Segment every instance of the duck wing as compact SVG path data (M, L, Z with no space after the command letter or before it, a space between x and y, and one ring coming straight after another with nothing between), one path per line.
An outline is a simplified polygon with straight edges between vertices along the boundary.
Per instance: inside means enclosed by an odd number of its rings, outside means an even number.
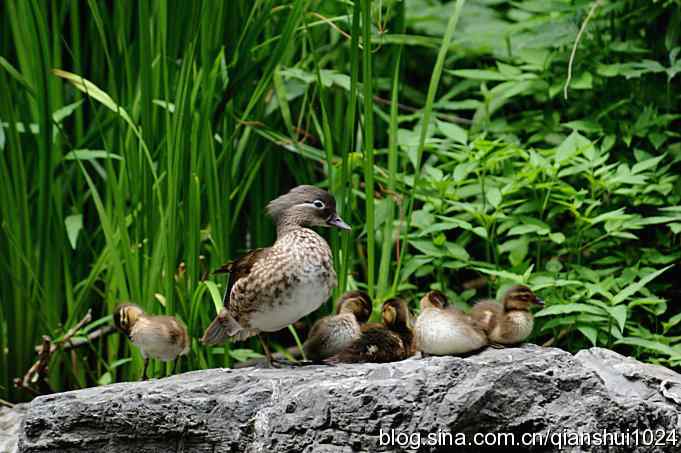
M255 263L266 256L270 249L269 247L265 248L260 248L252 250L235 260L229 262L212 272L215 274L221 274L228 273L230 274L226 290L223 297L223 306L227 306L232 288L237 281L249 275Z
M229 273L229 278L226 290L223 297L223 308L218 315L212 322L205 331L201 341L206 345L213 345L222 343L229 338L236 340L243 340L256 333L248 329L244 329L234 317L230 309L230 296L233 286L240 280L249 276L254 266L259 260L264 259L268 255L270 248L259 248L249 252L237 259L225 264L213 272L214 274Z

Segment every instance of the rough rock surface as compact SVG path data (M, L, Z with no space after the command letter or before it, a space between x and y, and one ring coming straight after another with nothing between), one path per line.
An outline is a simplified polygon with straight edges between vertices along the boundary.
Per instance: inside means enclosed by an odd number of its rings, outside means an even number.
M20 452L261 452L451 451L451 447L424 445L416 449L417 432L425 442L428 433L441 433L441 440L456 442L465 434L471 443L475 433L514 433L516 442L521 442L523 433L539 433L555 443L563 430L590 432L657 429L666 430L664 442L656 446L633 445L610 448L569 446L562 451L681 451L681 375L662 367L643 364L608 350L595 348L573 355L562 350L528 345L519 348L489 349L467 358L435 357L381 365L366 364L270 370L258 368L204 370L153 381L125 383L41 397L32 401L26 415L20 440ZM384 445L393 429L411 442L407 446ZM558 451L556 444L521 448L516 451ZM468 447L458 451L479 451L481 447ZM672 433L676 433L676 446L672 445Z
M18 405L12 408L0 406L0 452L5 453L15 453L18 451L17 446L21 423L26 407L25 405Z

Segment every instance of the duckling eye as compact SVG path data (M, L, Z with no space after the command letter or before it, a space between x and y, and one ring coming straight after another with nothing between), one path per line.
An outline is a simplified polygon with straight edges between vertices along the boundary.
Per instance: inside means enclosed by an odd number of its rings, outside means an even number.
M315 200L313 203L314 207L318 209L324 209L325 207L325 203L320 200Z

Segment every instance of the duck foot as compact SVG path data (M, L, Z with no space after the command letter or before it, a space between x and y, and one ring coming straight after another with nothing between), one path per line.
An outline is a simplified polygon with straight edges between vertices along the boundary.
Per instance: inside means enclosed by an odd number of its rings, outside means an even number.
M506 346L502 344L498 343L490 343L488 346L495 349L502 349L506 348Z
M263 362L264 368L291 368L308 365L308 363L303 363L294 361L290 361L285 359L272 358L271 359L267 359Z

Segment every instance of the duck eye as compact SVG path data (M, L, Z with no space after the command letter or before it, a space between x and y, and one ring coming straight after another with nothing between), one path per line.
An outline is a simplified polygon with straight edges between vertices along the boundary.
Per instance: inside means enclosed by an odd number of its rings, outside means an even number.
M313 203L314 207L318 209L324 209L325 205L321 200L315 200Z

